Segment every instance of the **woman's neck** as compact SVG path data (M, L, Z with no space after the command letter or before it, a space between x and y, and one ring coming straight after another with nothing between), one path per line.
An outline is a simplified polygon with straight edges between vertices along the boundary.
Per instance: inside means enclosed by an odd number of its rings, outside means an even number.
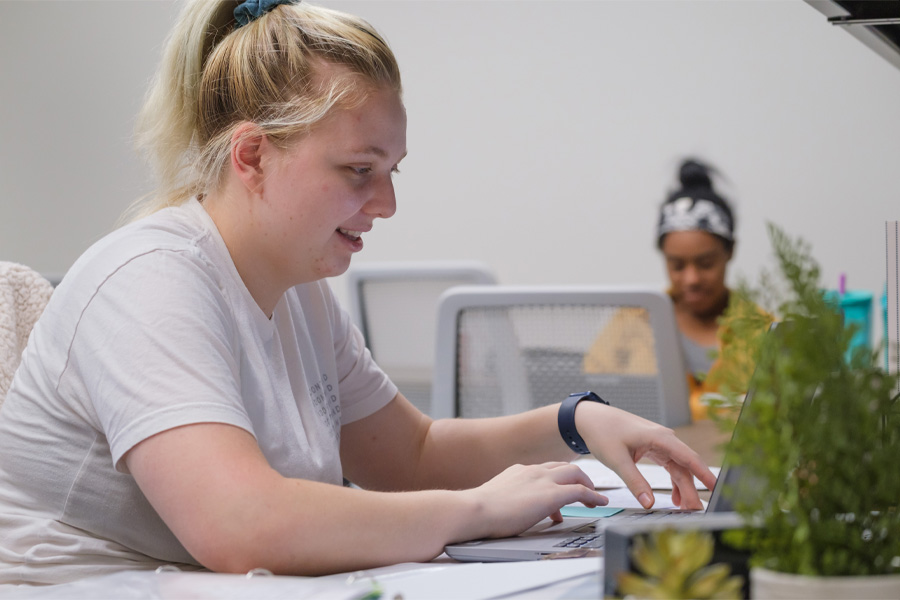
M267 317L271 318L275 307L288 286L278 286L277 273L268 267L272 264L258 254L256 241L259 237L253 226L254 221L249 213L240 210L234 199L227 194L214 194L205 196L202 205L219 231L237 271L249 293Z
M717 343L718 321L727 308L730 295L726 292L720 302L711 310L703 313L696 313L691 311L682 303L675 301L674 306L677 325L682 334L694 342L704 346L711 346Z

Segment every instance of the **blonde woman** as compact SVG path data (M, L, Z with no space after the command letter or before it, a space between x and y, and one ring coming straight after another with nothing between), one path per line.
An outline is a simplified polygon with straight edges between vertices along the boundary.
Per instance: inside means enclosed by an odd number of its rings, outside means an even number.
M574 501L596 506L606 502L580 469L568 463L583 446L617 471L645 506L653 505L652 491L633 464L646 455L667 466L673 477L675 502L700 508L692 474L711 487L715 478L696 455L665 429L598 402L567 402L566 440L558 428L559 405L498 419L433 421L415 409L377 366L323 278L343 273L378 219L390 218L397 209L392 180L406 152L406 121L398 66L390 49L370 25L350 15L290 1L199 1L187 3L169 40L164 61L140 119L140 137L159 175L159 191L137 219L94 245L73 266L36 325L0 417L0 583L58 583L100 573L168 564L232 573L263 567L276 573L314 575L435 558L448 542L516 534ZM342 486L344 476L359 487Z

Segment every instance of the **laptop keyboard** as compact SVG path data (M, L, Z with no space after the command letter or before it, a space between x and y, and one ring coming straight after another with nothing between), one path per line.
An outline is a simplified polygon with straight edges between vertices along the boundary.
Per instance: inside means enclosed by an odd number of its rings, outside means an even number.
M589 524L574 531L580 534L566 539L554 545L553 547L574 549L579 548L589 548L594 549L603 547L603 531L597 531L593 524ZM698 511L678 510L649 510L647 511L638 511L617 517L616 521L633 522L637 520L644 521L651 521L661 519L669 519L696 515Z
M559 543L554 545L554 547L563 548L568 548L572 549L577 548L601 548L603 545L603 537L602 532L568 538Z
M621 516L618 520L635 521L635 520L646 521L693 516L701 513L697 511L683 510L674 509L672 510L658 510L638 511Z

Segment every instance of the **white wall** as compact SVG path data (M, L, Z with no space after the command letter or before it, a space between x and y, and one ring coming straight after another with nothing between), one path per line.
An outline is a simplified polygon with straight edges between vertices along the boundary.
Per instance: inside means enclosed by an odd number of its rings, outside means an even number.
M884 221L900 219L900 72L802 1L436 2L322 1L368 18L392 44L403 70L409 121L409 154L397 179L399 214L377 225L358 260L477 259L490 263L503 283L665 283L662 261L654 249L655 210L672 184L680 156L694 153L718 165L731 181L722 191L736 202L740 242L731 275L755 276L770 256L764 223L772 221L809 241L823 268L823 282L833 288L844 271L850 287L880 293L885 271ZM110 229L131 200L150 188L146 172L130 148L131 123L178 5L168 2L0 2L0 259L24 262L46 272L64 272L81 251Z

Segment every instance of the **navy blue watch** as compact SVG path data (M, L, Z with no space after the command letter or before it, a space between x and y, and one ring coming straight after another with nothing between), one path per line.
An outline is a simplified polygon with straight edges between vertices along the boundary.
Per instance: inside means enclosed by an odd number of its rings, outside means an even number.
M558 425L561 436L566 443L571 449L579 454L589 454L590 452L583 439L577 431L575 424L575 410L578 403L584 400L588 401L597 402L608 405L610 404L592 391L570 394L561 404L558 413Z

